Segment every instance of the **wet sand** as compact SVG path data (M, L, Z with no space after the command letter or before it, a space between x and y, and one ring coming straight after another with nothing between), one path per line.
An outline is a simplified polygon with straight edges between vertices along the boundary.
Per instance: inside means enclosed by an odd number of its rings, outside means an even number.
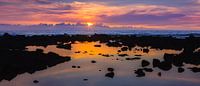
M31 36L17 35L13 36L8 34L4 34L3 36L0 36L0 53L1 57L0 64L0 81L0 85L18 86L23 84L24 86L29 85L29 86L40 85L57 86L55 85L64 86L102 86L100 85L108 86L112 85L121 86L144 85L142 86L151 85L161 85L165 86L170 85L178 85L189 86L191 85L198 86L199 82L199 78L200 66L199 68L200 60L200 38L191 36L183 39L180 39L169 36L165 37L157 36L148 36L126 35L102 35L104 34L86 35L40 35ZM124 81L120 83L119 81ZM51 84L54 82L56 84ZM69 82L64 81L68 80ZM146 82L148 83L141 83Z

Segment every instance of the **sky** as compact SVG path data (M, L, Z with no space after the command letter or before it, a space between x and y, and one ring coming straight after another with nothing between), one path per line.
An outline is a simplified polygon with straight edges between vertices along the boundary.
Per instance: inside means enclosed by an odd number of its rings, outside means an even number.
M200 0L0 0L0 24L41 24L39 23L54 24L64 22L68 22L72 23L81 22L102 23L111 27L132 27L136 28L159 29L177 29L200 30Z

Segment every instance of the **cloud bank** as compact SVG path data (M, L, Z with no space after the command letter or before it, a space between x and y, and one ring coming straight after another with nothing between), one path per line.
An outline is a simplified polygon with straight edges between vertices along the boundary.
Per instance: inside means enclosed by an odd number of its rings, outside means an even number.
M200 0L91 0L36 0L0 0L0 19L1 17L0 24L37 24L41 23L54 24L62 22L84 22L103 23L107 25L114 26L128 26L148 28L164 28L166 29L171 28L177 29L175 28L192 29L200 29Z

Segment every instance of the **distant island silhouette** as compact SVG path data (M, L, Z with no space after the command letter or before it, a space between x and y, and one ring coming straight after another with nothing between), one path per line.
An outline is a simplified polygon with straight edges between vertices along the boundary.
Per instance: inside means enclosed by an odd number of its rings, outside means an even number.
M27 25L15 24L0 24L0 30L3 29L11 29L15 30L19 29L23 30L24 29L37 29L35 30L40 29L78 29L89 28L93 28L91 27L96 28L107 29L111 27L105 25L101 23L94 24L91 26L90 24L89 27L87 23L76 22L78 23L66 23L50 24L42 24L44 23L38 24Z

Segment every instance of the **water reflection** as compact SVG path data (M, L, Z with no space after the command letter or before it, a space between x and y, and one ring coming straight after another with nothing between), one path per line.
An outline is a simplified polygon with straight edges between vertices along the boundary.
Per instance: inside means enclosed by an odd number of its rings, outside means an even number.
M62 63L56 66L43 71L39 71L31 75L26 73L17 77L10 82L6 81L1 82L0 85L19 86L33 86L37 85L42 86L110 86L114 85L119 86L123 86L144 85L166 85L164 86L173 85L183 85L187 86L191 85L198 86L199 82L200 82L199 78L200 74L193 73L189 70L185 70L182 74L178 73L176 66L170 66L170 69L167 71L163 70L159 67L162 62L161 61L165 60L166 55L180 55L184 50L160 49L153 48L147 47L136 46L130 49L126 48L128 46L122 46L118 47L110 46L105 43L100 43L99 41L95 42L80 42L76 41L76 42L70 44L71 48L70 49L66 49L62 47L58 47L57 45L49 45L45 47L41 46L27 46L27 51L35 52L39 49L43 49L43 53L47 53L52 52L57 54L63 57L69 56L72 60L68 62ZM187 65L179 67L185 69L189 67L194 67L194 65L187 64ZM159 61L157 65L159 68L153 68L155 60ZM36 84L33 83L33 80L37 80L40 82ZM144 78L138 78L134 76L147 76ZM164 63L163 64L165 66L169 66ZM169 63L170 65L173 63ZM166 83L169 82L171 83Z
M98 58L103 56L101 55L106 55L106 54L110 55L114 55L116 57L121 57L117 54L127 54L129 58L130 57L137 57L158 58L162 58L165 53L173 54L177 54L183 52L181 51L174 50L168 49L164 49L160 50L158 49L154 49L150 48L148 53L143 52L143 47L137 46L135 47L131 50L120 52L117 51L121 50L121 47L110 47L105 44L106 43L92 42L74 42L76 43L72 44L72 48L71 50L61 49L56 47L56 45L50 45L46 47L38 46L29 46L25 47L28 48L28 51L34 51L38 49L40 49L44 50L44 53L52 52L56 53L61 56L70 56L75 59L86 58ZM94 45L101 45L101 47L97 47Z

